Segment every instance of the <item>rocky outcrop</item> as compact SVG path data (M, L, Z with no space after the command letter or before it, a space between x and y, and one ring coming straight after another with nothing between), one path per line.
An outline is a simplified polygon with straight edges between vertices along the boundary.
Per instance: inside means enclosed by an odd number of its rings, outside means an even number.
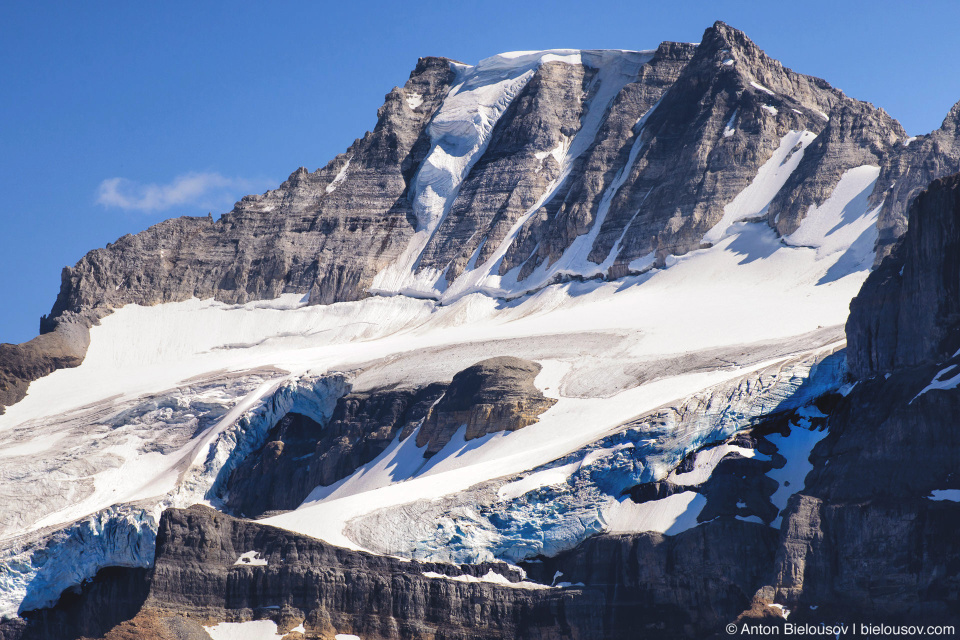
M229 508L248 517L257 517L268 511L289 510L298 507L315 487L331 485L377 457L404 430L418 426L436 400L442 395L445 385L436 383L422 388L380 390L364 393L351 393L339 399L329 422L324 426L303 415L289 414L272 428L263 447L246 458L231 475L228 482L226 503Z
M949 499L937 499L936 491L960 489L960 433L954 417L960 409L960 391L951 376L957 366L958 296L960 234L955 223L960 217L960 175L935 181L912 205L906 235L866 282L852 305L847 328L851 374L860 379L829 419L830 433L814 450L804 491L792 498L784 517L774 585L760 592L759 598L801 608L804 620L868 620L931 624L960 621L960 550L955 533L960 524L960 504Z
M373 460L397 439L403 440L416 433L416 443L426 458L438 452L465 426L464 438L469 441L490 433L517 430L537 421L539 415L555 403L554 399L546 398L533 383L541 365L518 358L506 356L482 361L456 374L450 383L436 383L414 388L378 389L361 393L351 393L339 399L329 423L323 425L303 415L289 413L272 428L263 447L249 455L229 477L226 494L226 505L237 513L249 517L257 517L269 511L288 510L298 507L316 487L331 485Z
M635 639L638 629L649 638L703 637L747 604L775 550L775 531L761 525L730 520L712 523L672 538L656 534L609 536L594 539L573 552L527 566L530 578L504 564L454 565L401 560L342 549L299 535L227 516L203 506L165 511L160 527L155 568L148 577L146 598L140 585L129 593L144 605L124 612L133 618L108 630L98 625L96 588L88 587L76 602L29 616L25 630L9 627L12 638L75 639L82 634L103 635L109 640L195 638L200 626L260 619L273 619L282 635L303 624L305 638L330 638L339 633L377 640L418 637L520 640L574 638ZM238 558L255 550L260 564L244 565ZM42 621L71 619L77 626L66 628ZM97 579L117 590L123 581ZM551 587L560 571L566 586Z
M851 303L851 314L847 324L850 370L856 378L865 378L907 367L946 360L960 348L960 206L960 175L934 181L926 191L918 195L910 209L909 232L890 256L865 282L860 293Z
M572 551L523 566L534 580L584 585L585 592L596 586L604 592L603 609L596 612L600 622L594 631L587 631L582 637L611 638L659 638L706 637L748 605L755 589L761 584L776 551L777 531L763 525L731 519L720 519L673 536L651 533L628 535L607 535L591 538Z
M928 134L914 137L906 140L885 157L873 197L876 202L883 202L878 222L879 235L876 259L876 267L892 251L897 241L907 229L909 207L916 196L933 181L960 171L960 101L951 108L940 128Z
M536 422L539 415L556 403L555 399L545 397L533 382L541 369L540 365L515 357L503 356L485 360L462 371L455 376L441 399L432 408L417 435L417 447L426 447L425 455L430 456L440 451L452 439L459 429L465 426L464 439L469 441L487 434L504 431L514 431Z
M89 332L85 324L74 322L58 324L56 330L41 335L23 344L0 344L0 413L8 406L17 402L25 396L30 383L58 369L78 366L82 362L89 344Z

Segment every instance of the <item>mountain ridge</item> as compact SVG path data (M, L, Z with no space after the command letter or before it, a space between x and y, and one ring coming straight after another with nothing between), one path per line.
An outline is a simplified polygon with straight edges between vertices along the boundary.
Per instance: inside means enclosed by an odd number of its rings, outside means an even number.
M22 397L30 380L80 359L52 360L40 353L83 353L83 331L115 308L131 303L148 305L197 297L239 303L295 292L308 295L312 305L359 299L374 292L450 299L476 290L507 299L569 277L621 278L700 247L706 233L774 150L777 136L792 128L837 129L801 103L806 99L815 110L851 100L822 80L797 74L768 57L742 33L720 22L705 31L703 46L663 43L616 94L599 113L569 112L567 124L542 119L546 113L573 100L549 93L572 89L574 70L600 91L598 69L609 62L539 62L523 73L529 77L490 131L492 137L446 205L451 210L428 240L411 273L398 272L400 290L382 280L418 233L413 190L432 146L429 129L465 66L437 56L420 59L405 86L388 92L374 129L315 173L299 168L278 189L245 198L221 218L174 218L88 253L75 267L64 268L61 288L50 314L41 319L41 333L54 335L0 358L0 377L6 406ZM816 141L767 208L769 220L783 236L797 229L806 205L820 205L844 172L858 162L880 162L876 145L888 148L903 130L880 110L854 100L852 112L840 117L845 129ZM687 130L690 117L648 113L662 95L681 105L692 97L674 85L698 74L709 84L729 73L738 79L733 90L746 96L747 108L717 102L710 117L710 136L695 132L672 144L669 130ZM544 148L521 159L502 144L528 130L577 133L580 118L595 121L596 132L565 158L562 140L533 138L525 143ZM775 133L743 136L739 127L722 129L743 108L752 111L743 126L765 128L774 110ZM679 171L663 171L679 158L677 146L700 149L677 164L690 174L677 183ZM439 291L430 284L415 284L426 272L442 274ZM763 83L801 96L799 103L787 95L771 96ZM642 54L628 52L576 53L613 58ZM493 57L499 67L516 68L516 58ZM637 134L630 123L647 113L649 120ZM26 353L40 364L24 367L15 362ZM521 176L511 185L501 184L504 175ZM663 141L651 130L665 128Z
M957 399L957 177L938 177L915 194L910 185L952 166L954 108L939 131L912 142L888 114L766 57L744 34L719 22L705 31L703 45L665 43L650 51L556 50L499 54L472 65L421 57L406 84L387 93L376 127L315 173L299 168L278 189L245 198L221 217L171 219L91 253L70 269L38 342L0 347L1 400L13 399L0 422L0 638L215 637L230 630L292 640L358 633L383 640L411 636L538 638L705 637L734 621L830 623L854 618L956 620L957 443L952 419Z

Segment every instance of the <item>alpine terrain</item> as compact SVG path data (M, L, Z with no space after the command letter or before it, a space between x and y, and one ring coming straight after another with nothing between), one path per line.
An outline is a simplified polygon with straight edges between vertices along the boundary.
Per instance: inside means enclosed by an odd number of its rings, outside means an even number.
M650 51L559 50L504 53L470 65L443 58L420 58L405 84L388 92L373 128L320 170L297 169L275 190L245 197L220 218L177 217L93 251L64 271L59 293L35 340L0 346L0 639L298 640L708 638L753 625L960 625L960 241L960 102L931 134L911 138L889 114L770 58L742 33L718 21L697 44L665 42Z

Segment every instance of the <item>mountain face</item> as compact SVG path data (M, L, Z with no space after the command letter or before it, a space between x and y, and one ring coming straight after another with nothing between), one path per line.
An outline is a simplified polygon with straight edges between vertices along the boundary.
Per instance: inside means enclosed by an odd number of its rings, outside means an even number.
M829 433L812 452L813 469L801 493L793 497L784 517L778 566L779 593L790 600L830 602L831 608L844 608L860 619L878 615L907 621L918 616L955 620L958 612L955 600L960 577L955 569L959 550L955 534L960 518L957 470L960 438L955 419L958 399L957 377L951 375L957 364L958 315L950 309L957 304L958 253L960 208L960 174L934 181L909 207L908 230L892 252L868 278L852 304L847 327L849 368L858 383L838 405L829 423Z
M406 84L388 93L374 129L316 173L300 168L276 190L243 199L221 218L176 218L92 252L64 272L60 293L36 340L0 350L0 638L561 638L708 637L727 625L854 622L957 623L958 602L956 389L960 202L957 106L937 132L911 139L886 112L780 65L736 29L717 22L698 45L666 42L651 51L549 51L500 54L472 66L441 58L421 58Z

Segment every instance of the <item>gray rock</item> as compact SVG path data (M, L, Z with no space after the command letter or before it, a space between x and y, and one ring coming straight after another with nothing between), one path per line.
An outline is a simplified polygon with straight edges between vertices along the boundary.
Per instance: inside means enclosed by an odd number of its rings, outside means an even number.
M859 294L851 303L851 314L847 323L850 370L856 378L865 378L898 369L946 359L960 348L957 319L960 315L960 263L956 260L960 252L960 175L936 181L915 199L910 209L909 230L888 258L869 276Z
M328 424L322 425L302 415L288 413L270 432L263 447L249 455L230 476L226 491L226 506L247 517L257 517L270 512L294 509L302 503L314 488L333 484L376 458L397 438L404 439L417 432L416 443L428 457L441 450L464 424L466 441L500 431L514 431L537 421L539 415L557 401L543 396L533 382L541 366L519 358L504 356L482 361L456 374L450 383L435 383L413 388L380 389L362 393L351 393L340 399Z
M490 258L523 215L530 214L493 270L502 275L514 268L522 281L539 267L552 265L576 242L592 230L587 261L611 265L601 277L616 278L631 272L630 262L653 251L662 265L666 256L698 249L706 232L720 220L725 205L747 186L790 130L826 131L768 213L784 233L802 220L807 204L822 202L845 169L879 159L903 132L884 112L848 98L823 81L792 72L764 54L744 34L720 22L706 30L701 46L665 42L652 55L622 52L614 85L601 83L603 52L581 51L582 64L551 62L541 65L513 99L492 130L489 143L455 193L447 213L417 261L417 268L446 273L441 289L468 268ZM410 189L433 143L428 126L457 78L454 62L440 58L422 58L404 86L388 93L374 129L317 172L298 169L277 190L244 198L220 218L175 218L91 252L63 273L60 294L42 325L45 335L68 322L89 327L113 309L132 303L147 305L197 298L242 303L297 292L316 305L365 298L376 274L396 260L418 228ZM75 346L65 358L61 339L47 338L30 347L0 349L0 405L18 401L30 381L58 367L78 365L84 349ZM565 175L551 152L573 141L578 151ZM820 112L835 114L829 125ZM733 119L734 135L723 134Z
M89 344L89 331L85 325L77 322L61 322L54 331L43 334L25 343L17 345L4 343L0 345L0 414L4 408L17 402L25 396L29 383L58 369L78 366L82 362Z
M449 442L461 427L466 426L464 438L469 441L491 433L517 430L536 422L539 415L556 403L555 399L545 397L533 382L542 367L538 364L508 355L482 361L456 374L444 395L431 409L417 435L417 447L426 447L425 456L436 454Z
M769 222L782 235L788 235L796 231L810 207L822 205L831 194L845 171L863 165L880 166L906 137L901 125L880 109L875 109L872 105L845 98L829 113L830 120L815 141L810 144L797 168L771 203L768 215Z
M432 405L443 393L445 385L436 384L417 389L380 390L366 393L351 393L340 399L329 422L324 426L300 414L288 414L271 431L264 446L247 457L230 476L227 487L227 507L238 513L250 517L258 517L270 511L290 510L299 506L315 487L331 485L380 455L400 433L411 425L419 425Z
M878 222L879 235L875 267L879 265L885 256L892 251L897 241L907 231L908 209L914 198L934 180L960 171L960 101L949 111L940 128L926 135L918 136L910 142L906 141L886 155L873 197L875 202L884 201Z
M811 460L814 464L802 492L792 498L784 516L774 584L757 596L761 600L780 602L803 611L803 620L818 621L843 619L932 624L958 623L960 572L956 560L960 555L956 532L960 524L960 503L929 500L932 490L960 489L960 432L954 419L960 409L960 388L929 388L959 361L955 355L960 318L957 312L960 245L960 175L935 181L910 207L907 233L867 281L852 305L847 328L850 372L859 379L855 388L841 401L829 420L830 434L814 448Z
M761 525L730 520L706 525L672 538L651 534L600 537L564 556L526 566L532 577L551 585L558 570L571 585L565 588L521 588L522 573L501 563L457 565L400 560L337 548L307 537L223 515L205 506L165 512L160 528L156 564L148 580L149 590L145 595L141 587L119 594L130 572L119 572L100 589L88 587L72 604L34 614L24 630L21 622L10 625L10 640L75 638L82 632L96 634L97 606L110 606L101 594L141 601L142 606L124 612L137 614L105 635L108 640L193 638L189 630L223 621L274 620L283 633L303 623L306 638L323 638L346 632L370 639L422 638L532 640L569 638L627 640L641 631L648 638L702 637L745 606L774 554L776 532ZM255 549L268 563L263 566L237 566L238 555ZM496 572L515 586L448 578L481 577ZM54 624L64 619L76 624L72 632Z

